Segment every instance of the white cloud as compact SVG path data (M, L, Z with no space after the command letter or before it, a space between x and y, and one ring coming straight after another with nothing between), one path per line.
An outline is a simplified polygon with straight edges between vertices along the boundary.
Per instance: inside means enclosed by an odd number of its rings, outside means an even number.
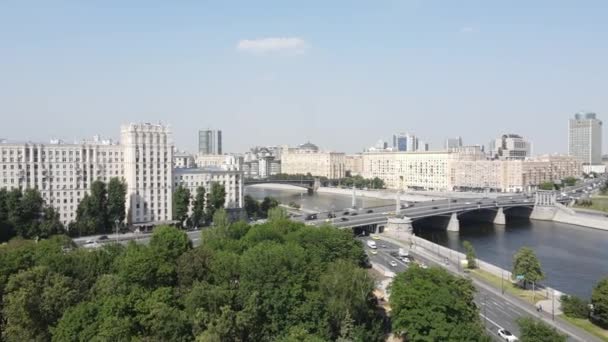
M461 34L462 33L472 33L477 32L475 31L477 30L472 27L464 27L459 30Z
M267 38L253 39L252 40L246 39L238 41L237 50L240 51L256 54L279 53L286 53L299 54L304 53L308 46L308 45L303 39L296 37L288 37L284 38L272 37Z

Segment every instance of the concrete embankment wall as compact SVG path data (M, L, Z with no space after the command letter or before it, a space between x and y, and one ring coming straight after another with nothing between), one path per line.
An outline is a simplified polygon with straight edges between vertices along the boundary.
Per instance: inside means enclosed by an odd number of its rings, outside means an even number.
M359 197L373 198L391 200L395 200L397 194L393 191L383 190L362 190L356 189L356 196ZM441 199L441 197L435 196L429 196L421 194L401 194L400 198L403 201L430 201L434 199ZM320 193L336 194L339 195L352 196L353 189L341 188L320 187L317 191Z
M529 219L551 221L575 225L602 230L608 230L608 218L604 216L576 211L571 208L566 207L558 203L557 202L555 207L535 207Z
M425 249L427 252L438 255L442 258L446 258L453 264L461 264L467 259L465 254L431 242L422 238L415 236L411 237L413 251L414 249L421 248ZM500 267L486 262L482 260L477 259L477 264L478 268L499 277L501 277L507 282L511 281L512 272L511 272ZM563 293L557 290L555 290L549 287L544 287L543 291L548 291L545 293L551 293L552 290L555 291L555 297L560 298Z

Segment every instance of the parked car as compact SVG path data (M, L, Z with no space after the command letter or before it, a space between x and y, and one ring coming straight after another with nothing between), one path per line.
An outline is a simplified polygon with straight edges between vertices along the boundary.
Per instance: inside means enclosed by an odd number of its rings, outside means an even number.
M498 330L498 334L500 337L506 341L511 342L518 341L518 338L512 334L512 333L505 329L501 328L499 329Z

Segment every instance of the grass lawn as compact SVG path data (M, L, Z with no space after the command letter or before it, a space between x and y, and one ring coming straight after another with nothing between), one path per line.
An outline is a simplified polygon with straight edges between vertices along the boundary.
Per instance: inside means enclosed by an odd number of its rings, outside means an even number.
M502 283L504 286L505 292L520 298L534 305L538 301L543 300L548 298L541 291L537 291L533 294L533 290L525 290L512 283L510 280L505 278ZM485 271L478 269L470 270L470 274L476 278L484 281L501 290L501 279L500 277Z
M574 207L585 209L591 209L601 211L608 212L608 196L598 195L591 197L592 202L591 206L574 205L576 206Z
M573 318L565 316L566 315L561 315L560 317L574 325L602 339L603 340L608 342L608 330L603 329L593 324L587 319Z

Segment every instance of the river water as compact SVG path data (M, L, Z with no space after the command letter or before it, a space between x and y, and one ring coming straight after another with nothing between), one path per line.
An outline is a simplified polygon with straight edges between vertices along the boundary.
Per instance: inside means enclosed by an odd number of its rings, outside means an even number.
M521 246L528 246L535 250L547 278L543 283L566 293L589 298L593 288L600 279L608 276L608 231L599 230L554 222L520 219L508 221L506 226L498 226L488 223L461 221L459 233L448 232L440 227L425 227L417 231L417 235L450 248L462 251L462 241L469 240L475 248L478 258L507 269L512 269L512 256ZM317 193L308 195L299 191L267 189L247 187L245 192L258 200L266 196L273 196L283 203L287 204L292 201L301 204L304 209L321 211L328 210L339 210L351 206L351 197L342 195ZM393 201L378 199L358 199L357 205L367 207L393 204Z

